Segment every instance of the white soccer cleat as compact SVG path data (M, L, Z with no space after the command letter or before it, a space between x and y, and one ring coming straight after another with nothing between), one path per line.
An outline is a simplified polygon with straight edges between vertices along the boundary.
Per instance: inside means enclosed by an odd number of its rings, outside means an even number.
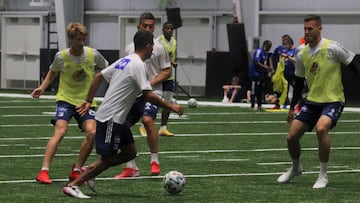
M95 178L92 178L88 180L87 183L88 186L90 190L91 190L95 193L97 193L97 190L95 182Z
M326 187L328 183L328 179L327 175L319 175L319 176L312 188L317 189L319 189L326 188Z
M82 193L78 186L64 186L62 190L64 194L65 194L72 197L80 198L84 199L86 198L90 198L90 196L88 196Z
M300 165L299 167L295 169L296 168L291 167L288 171L284 173L280 176L278 177L277 182L280 183L284 183L288 182L294 177L302 174L303 170L303 167Z

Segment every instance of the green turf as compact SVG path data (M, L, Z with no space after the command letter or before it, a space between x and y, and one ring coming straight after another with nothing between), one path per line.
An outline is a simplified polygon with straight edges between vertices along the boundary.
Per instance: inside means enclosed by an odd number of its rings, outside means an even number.
M121 171L123 165L111 168L99 175L97 182L98 194L92 194L86 186L82 187L83 192L93 197L88 202L226 202L359 202L359 173L360 165L358 158L360 150L359 113L344 112L337 126L331 133L332 148L329 166L329 185L327 189L315 190L311 188L317 177L319 166L317 155L317 140L314 133L307 133L301 141L303 150L301 159L306 172L287 184L276 184L277 176L290 167L285 138L289 126L285 121L286 113L252 112L248 108L200 106L196 108L186 108L183 118L170 118L169 129L178 135L174 137L159 137L160 151L161 175L157 177L149 177L149 154L145 138L139 136L137 125L132 129L139 154L136 160L142 174L141 178L129 180L113 180L113 176ZM65 138L60 145L51 166L50 177L56 180L52 185L37 184L34 179L40 169L45 146L53 131L49 121L53 117L47 112L54 112L54 100L10 98L0 97L0 202L79 202L79 200L65 196L61 191L73 162L75 161L83 135L73 121ZM168 195L162 187L162 175L171 170L178 170L187 177L187 184L184 191L178 195ZM97 157L94 151L87 162L94 161Z

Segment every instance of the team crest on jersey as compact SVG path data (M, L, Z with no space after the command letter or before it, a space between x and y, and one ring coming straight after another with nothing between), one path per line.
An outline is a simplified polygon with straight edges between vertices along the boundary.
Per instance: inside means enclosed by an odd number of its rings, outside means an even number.
M127 58L124 58L122 59L116 64L115 69L118 69L123 70L126 66L131 60Z
M314 74L314 75L318 72L319 66L317 62L313 62L310 69L310 73Z

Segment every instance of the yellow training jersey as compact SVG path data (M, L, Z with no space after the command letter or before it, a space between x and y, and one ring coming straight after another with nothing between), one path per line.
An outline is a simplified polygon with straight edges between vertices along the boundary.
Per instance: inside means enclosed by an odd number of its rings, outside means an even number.
M69 54L67 50L65 49L61 51L61 55L63 60L64 65L64 69L60 73L59 82L59 86L58 91L56 95L56 100L59 101L59 100L67 102L73 105L77 106L83 103L87 96L89 88L93 78L95 70L94 59L94 53L93 49L89 47L85 47L88 53L86 58L84 62L80 64L76 63L71 59ZM96 106L96 102L94 100L91 106Z

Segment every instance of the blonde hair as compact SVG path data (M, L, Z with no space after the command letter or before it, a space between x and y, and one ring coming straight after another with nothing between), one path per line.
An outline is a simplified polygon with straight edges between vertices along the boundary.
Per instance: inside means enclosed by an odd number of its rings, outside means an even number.
M82 34L80 35L87 36L88 34L88 32L86 28L83 24L76 22L72 22L68 24L67 29L67 34L69 39L73 39L75 38L77 34Z

